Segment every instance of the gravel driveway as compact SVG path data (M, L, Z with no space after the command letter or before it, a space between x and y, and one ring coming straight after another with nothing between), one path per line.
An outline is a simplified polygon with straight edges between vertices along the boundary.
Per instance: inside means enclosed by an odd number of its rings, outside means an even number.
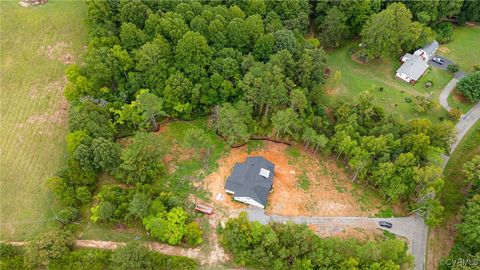
M427 238L428 230L422 218L417 215L412 215L408 217L388 218L351 217L328 217L306 216L290 216L266 215L263 209L254 207L248 207L246 211L250 221L257 221L262 224L266 224L270 222L285 222L289 221L300 224L313 224L322 226L323 225L331 227L333 223L337 229L341 228L350 227L369 228L376 227L380 229L388 231L399 236L407 238L409 243L409 249L415 260L415 270L423 270L425 263ZM385 228L378 226L378 222L382 220L393 224L391 229Z

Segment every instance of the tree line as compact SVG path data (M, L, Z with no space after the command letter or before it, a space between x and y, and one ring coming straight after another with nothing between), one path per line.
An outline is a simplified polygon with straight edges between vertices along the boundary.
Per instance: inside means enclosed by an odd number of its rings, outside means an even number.
M463 165L463 170L465 177L464 182L470 185L470 191L465 205L460 211L462 218L461 223L456 226L457 232L455 239L455 243L447 257L442 259L439 269L445 270L456 269L476 269L480 260L480 239L479 235L480 229L480 155L477 155Z
M235 255L234 259L237 264L258 269L351 269L386 270L405 269L412 265L412 257L407 254L407 245L403 241L393 238L388 238L366 241L362 241L354 239L322 238L314 234L308 226L291 223L271 223L267 225L262 225L257 222L249 222L247 215L244 211L236 218L229 219L225 225L220 231L221 242L225 249Z

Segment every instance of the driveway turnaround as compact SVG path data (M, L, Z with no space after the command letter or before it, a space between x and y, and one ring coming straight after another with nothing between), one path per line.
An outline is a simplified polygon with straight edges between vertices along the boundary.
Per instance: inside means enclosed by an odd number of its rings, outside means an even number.
M254 207L248 207L246 211L250 221L256 221L262 224L267 224L270 222L292 222L300 224L313 224L326 227L334 225L337 229L352 227L359 227L376 228L388 231L396 235L407 238L409 245L409 249L414 258L414 270L423 270L425 265L426 249L428 230L422 218L417 215L412 215L408 217L388 218L351 217L328 217L306 216L290 216L266 215L263 209ZM393 224L391 229L378 226L378 221L387 221Z
M450 64L454 64L454 62L444 57L437 55L436 55L431 59L435 58L439 58L443 60L445 62L442 64L440 64L432 60L429 60L428 63L430 66L444 70L448 70L447 69Z

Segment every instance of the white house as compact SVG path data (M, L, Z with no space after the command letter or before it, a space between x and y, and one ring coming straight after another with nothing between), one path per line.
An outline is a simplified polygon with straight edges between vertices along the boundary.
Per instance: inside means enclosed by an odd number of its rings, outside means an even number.
M439 45L438 41L434 41L427 45L422 48L416 50L413 54L407 53L400 59L403 63L400 67L396 72L396 76L401 79L407 82L412 83L416 83L418 80L425 72L428 68L428 61L434 57Z

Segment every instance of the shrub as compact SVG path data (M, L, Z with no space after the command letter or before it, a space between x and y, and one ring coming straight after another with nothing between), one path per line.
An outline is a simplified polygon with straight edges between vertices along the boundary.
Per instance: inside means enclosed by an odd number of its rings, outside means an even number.
M120 270L141 269L163 269L167 270L174 269L188 270L198 268L198 263L194 260L189 258L177 256L169 256L155 252L149 251L147 248L136 242L132 242L119 249L114 252L111 259L111 268Z
M457 108L452 108L449 112L449 118L455 121L458 121L460 118L462 114L462 112Z
M201 244L203 241L202 236L203 234L198 223L196 222L191 222L186 226L186 230L184 238L186 243L193 246Z
M112 251L108 250L96 249L77 249L65 255L58 259L52 260L49 265L49 269L64 269L87 270L100 270L107 269L110 264L110 260L112 255Z
M66 208L61 210L57 213L58 219L61 223L65 225L70 223L76 220L78 216L78 209L77 209L73 207L68 207Z
M453 74L459 71L459 65L457 64L450 64L449 66L448 64L447 70L451 73Z
M417 112L422 113L426 113L428 112L434 107L435 103L433 96L429 95L427 96L417 96L414 101L414 107Z
M164 213L160 212L155 215L149 216L143 219L143 223L146 229L151 232L151 235L161 241L173 245L179 244L186 232L185 223L188 217L186 213L182 208L178 207L173 207L168 213Z
M43 265L47 265L50 259L56 259L60 258L69 252L72 248L74 244L74 239L71 233L63 230L55 229L41 234L35 239L27 244L26 248L25 257L25 263L31 267Z
M12 245L3 243L0 243L0 269L11 270L20 270L27 269L27 267L24 263L24 259L20 256L18 248Z
M405 102L407 103L411 103L412 102L412 98L409 97L405 97Z
M150 254L150 251L145 247L136 242L130 242L125 246L116 250L113 255L111 261L112 267L115 269L126 269L124 270L133 269L153 269L153 265Z

